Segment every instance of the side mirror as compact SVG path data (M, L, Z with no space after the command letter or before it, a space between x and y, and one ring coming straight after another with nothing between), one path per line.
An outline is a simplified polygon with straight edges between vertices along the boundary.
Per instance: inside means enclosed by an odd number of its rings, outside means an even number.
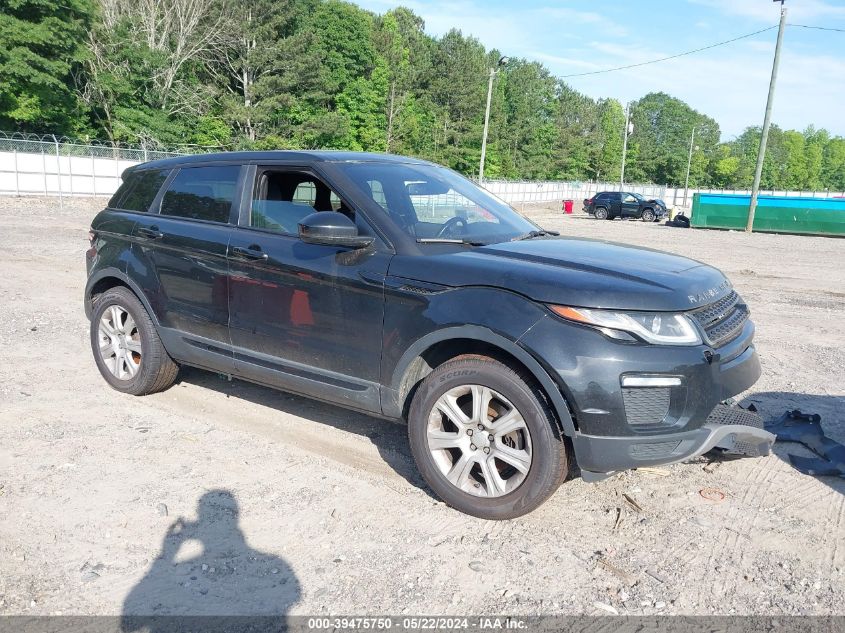
M330 211L324 211L311 214L302 219L298 225L299 238L305 243L333 246L344 246L358 249L368 247L375 239L371 237L359 235L358 228L351 219L342 213Z

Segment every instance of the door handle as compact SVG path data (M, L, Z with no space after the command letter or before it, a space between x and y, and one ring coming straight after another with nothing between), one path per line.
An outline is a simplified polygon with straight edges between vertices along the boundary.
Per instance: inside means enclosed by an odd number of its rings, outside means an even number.
M247 259L264 260L268 260L268 254L263 252L260 248L253 248L237 247L237 246L232 249L233 254Z
M141 227L137 229L138 234L143 237L151 239L160 239L164 237L164 233L160 231L157 226L152 226L148 228L146 227Z

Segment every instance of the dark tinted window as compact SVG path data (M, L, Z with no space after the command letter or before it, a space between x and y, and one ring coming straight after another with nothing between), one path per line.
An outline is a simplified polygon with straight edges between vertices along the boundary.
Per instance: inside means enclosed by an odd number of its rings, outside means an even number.
M147 212L149 208L166 178L168 172L157 170L146 170L144 171L136 171L129 174L124 182L110 201L109 206L113 208L135 211Z
M230 212L235 195L240 166L216 166L181 168L170 184L162 199L161 214L165 215L225 223L229 221Z

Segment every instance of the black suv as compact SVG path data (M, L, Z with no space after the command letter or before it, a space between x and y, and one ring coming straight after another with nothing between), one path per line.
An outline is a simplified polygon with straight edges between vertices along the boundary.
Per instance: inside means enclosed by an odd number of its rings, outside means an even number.
M174 382L180 365L200 367L387 418L407 420L411 451L426 482L448 504L476 516L497 519L514 517L536 508L561 485L573 456L587 481L624 469L675 462L739 442L768 446L773 437L759 429L710 416L720 402L750 387L761 375L748 309L719 270L682 257L600 241L564 238L543 230L456 172L421 160L374 154L282 151L191 156L147 163L126 170L121 187L92 224L85 301L94 359L105 380L118 391L138 395L164 390Z
M634 218L649 222L658 221L667 215L667 209L665 203L659 199L646 199L640 193L620 192L600 192L592 198L584 199L583 204L583 211L589 214L594 215L596 219Z

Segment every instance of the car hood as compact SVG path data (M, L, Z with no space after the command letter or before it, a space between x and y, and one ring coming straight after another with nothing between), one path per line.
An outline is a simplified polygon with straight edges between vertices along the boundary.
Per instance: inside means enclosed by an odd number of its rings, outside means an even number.
M539 302L585 307L636 310L671 311L690 310L717 300L730 292L731 284L719 270L697 261L659 251L598 240L560 237L509 242L453 252L415 257L396 256L390 267L391 276L454 287L491 286L519 293Z

